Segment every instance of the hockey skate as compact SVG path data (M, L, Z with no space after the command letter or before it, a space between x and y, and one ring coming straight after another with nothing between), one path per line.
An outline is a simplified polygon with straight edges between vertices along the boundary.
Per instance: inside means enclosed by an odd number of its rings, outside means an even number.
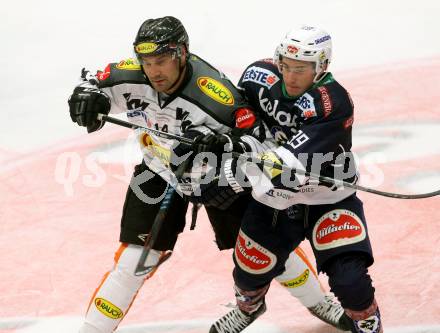
M216 321L211 327L209 333L237 333L241 332L246 328L256 319L266 311L266 306L264 301L256 311L250 314L242 311L237 307L236 307L225 315Z
M312 307L308 308L309 312L314 316L321 320L338 329L344 331L350 331L351 324L350 326L351 321L349 317L345 314L344 310L340 304L336 302L334 296L330 294L326 294L323 301Z

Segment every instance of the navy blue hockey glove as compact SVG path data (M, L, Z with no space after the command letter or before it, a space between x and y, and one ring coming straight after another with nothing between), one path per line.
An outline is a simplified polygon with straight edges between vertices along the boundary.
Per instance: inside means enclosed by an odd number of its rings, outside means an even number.
M85 86L77 86L74 90L68 101L71 120L81 126L87 127L88 133L98 130L104 125L104 121L97 120L97 114L99 113L108 114L111 107L111 103L109 97L103 92L98 89L98 88L91 85Z
M218 170L217 175L211 182L200 185L200 191L199 195L195 195L189 198L191 202L205 205L215 207L222 210L228 209L230 205L241 196L251 193L252 188L246 176L238 166L236 157L225 161Z

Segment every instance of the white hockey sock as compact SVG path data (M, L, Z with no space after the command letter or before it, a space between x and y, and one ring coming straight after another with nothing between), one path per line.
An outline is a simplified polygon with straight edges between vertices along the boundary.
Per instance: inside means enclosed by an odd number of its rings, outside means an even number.
M317 273L304 252L298 247L295 251L291 253L285 265L285 271L280 275L275 278L282 286L286 288L289 293L300 301L305 307L309 308L324 300L325 294L317 277Z
M129 309L144 281L153 275L155 270L146 275L140 276L135 276L134 272L142 251L143 246L123 244L115 255L115 265L112 271L106 274L103 281L94 294L88 309L84 323L80 329L79 333L110 333L115 330ZM148 257L147 265L157 265L162 252L155 250L151 250Z

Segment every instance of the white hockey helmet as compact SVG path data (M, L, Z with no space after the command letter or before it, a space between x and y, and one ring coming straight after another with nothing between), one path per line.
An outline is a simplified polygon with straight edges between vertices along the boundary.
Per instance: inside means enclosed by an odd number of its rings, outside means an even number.
M332 47L331 37L325 30L315 27L303 25L299 28L291 29L286 35L276 48L274 57L274 61L278 64L282 57L303 61L315 62L315 70L316 74L314 82L318 81L324 71L331 61Z

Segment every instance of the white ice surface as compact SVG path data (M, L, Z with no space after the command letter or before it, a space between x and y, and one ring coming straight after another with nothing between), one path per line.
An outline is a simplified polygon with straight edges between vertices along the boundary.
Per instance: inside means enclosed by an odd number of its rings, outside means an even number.
M180 1L169 0L165 1L88 1L16 0L4 2L0 11L1 71L0 107L2 119L0 126L0 148L15 152L25 153L46 145L54 144L60 139L74 137L84 133L84 129L75 126L69 119L66 100L83 67L94 69L102 68L109 62L117 61L132 55L132 43L138 27L146 18L173 15L180 18L189 32L192 51L221 68L236 82L241 72L248 63L260 58L271 57L277 43L292 26L303 23L321 25L333 35L334 49L333 71L349 70L362 71L372 65L385 64L392 66L398 62L410 59L421 59L440 54L440 45L438 41L440 2L436 0L407 1L403 0L381 0L359 1L348 0L274 1L228 0L212 2L194 0Z

